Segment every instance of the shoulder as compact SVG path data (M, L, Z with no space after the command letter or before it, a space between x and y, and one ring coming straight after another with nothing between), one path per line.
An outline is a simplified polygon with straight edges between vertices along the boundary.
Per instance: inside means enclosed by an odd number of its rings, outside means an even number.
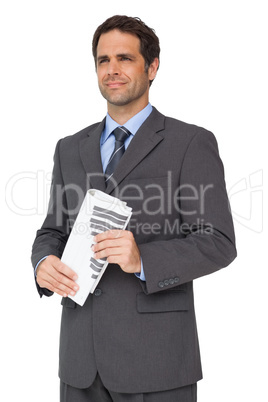
M79 142L82 139L87 137L88 136L98 128L102 123L103 122L98 122L93 124L71 135L61 138L60 142L61 141L64 145L65 143L69 145L73 143Z
M158 110L154 108L154 119L157 118L163 120L163 126L162 135L167 139L169 139L174 142L175 141L190 143L193 141L208 141L208 140L212 141L216 141L214 134L209 130L201 126L191 123L180 120L176 118L163 115Z
M83 129L72 135L67 136L60 139L56 145L56 149L61 153L63 153L67 155L71 155L75 152L78 151L81 141L83 142L85 140L91 136L94 135L98 136L102 131L104 126L104 119L102 122L98 122L91 125Z

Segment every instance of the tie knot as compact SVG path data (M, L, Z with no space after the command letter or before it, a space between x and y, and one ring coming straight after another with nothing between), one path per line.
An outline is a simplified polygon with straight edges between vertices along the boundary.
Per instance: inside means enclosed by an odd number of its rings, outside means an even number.
M115 137L116 141L123 143L124 143L127 138L128 138L131 133L123 126L121 127L117 127L113 132L113 133Z

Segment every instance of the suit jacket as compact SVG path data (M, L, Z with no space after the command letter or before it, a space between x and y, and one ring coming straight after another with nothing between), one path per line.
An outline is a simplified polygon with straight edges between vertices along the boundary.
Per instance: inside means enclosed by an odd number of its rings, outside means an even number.
M45 255L51 254L61 257L71 228L87 189L96 188L125 200L134 210L129 226L139 247L145 272L146 282L141 281L133 274L126 274L117 264L109 264L94 294L90 294L84 306L80 306L67 297L62 299L62 314L60 344L59 375L63 382L79 388L89 387L98 371L106 387L112 391L128 393L153 392L175 388L196 382L202 378L198 338L195 317L193 291L193 280L227 266L236 256L234 232L224 180L224 172L214 135L205 129L163 116L155 108L137 132L122 158L107 189L104 180L100 152L100 137L105 124L104 120L58 142L55 153L51 197L47 216L42 227L38 232L33 246L32 259L33 267ZM40 294L49 296L53 293L36 285Z

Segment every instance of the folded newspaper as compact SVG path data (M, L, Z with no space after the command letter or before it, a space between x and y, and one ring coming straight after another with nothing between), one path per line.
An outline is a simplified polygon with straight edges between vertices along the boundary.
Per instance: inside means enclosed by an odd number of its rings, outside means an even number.
M93 237L99 233L113 229L125 229L131 217L132 210L126 203L99 190L91 189L87 193L81 207L64 250L61 260L78 274L77 282L79 289L75 296L67 296L82 307L90 292L93 293L103 274L108 264L107 259L94 259L94 253L90 247L94 244Z

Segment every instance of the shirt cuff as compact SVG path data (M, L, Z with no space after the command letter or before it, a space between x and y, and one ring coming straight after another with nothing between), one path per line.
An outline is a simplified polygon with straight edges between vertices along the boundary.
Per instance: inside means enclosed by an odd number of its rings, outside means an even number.
M141 272L139 273L135 273L135 274L140 280L145 281L146 281L145 275L144 272L142 258L141 261Z
M36 265L34 271L36 277L36 271L40 263L48 257L49 256L46 256L41 259L39 261Z

